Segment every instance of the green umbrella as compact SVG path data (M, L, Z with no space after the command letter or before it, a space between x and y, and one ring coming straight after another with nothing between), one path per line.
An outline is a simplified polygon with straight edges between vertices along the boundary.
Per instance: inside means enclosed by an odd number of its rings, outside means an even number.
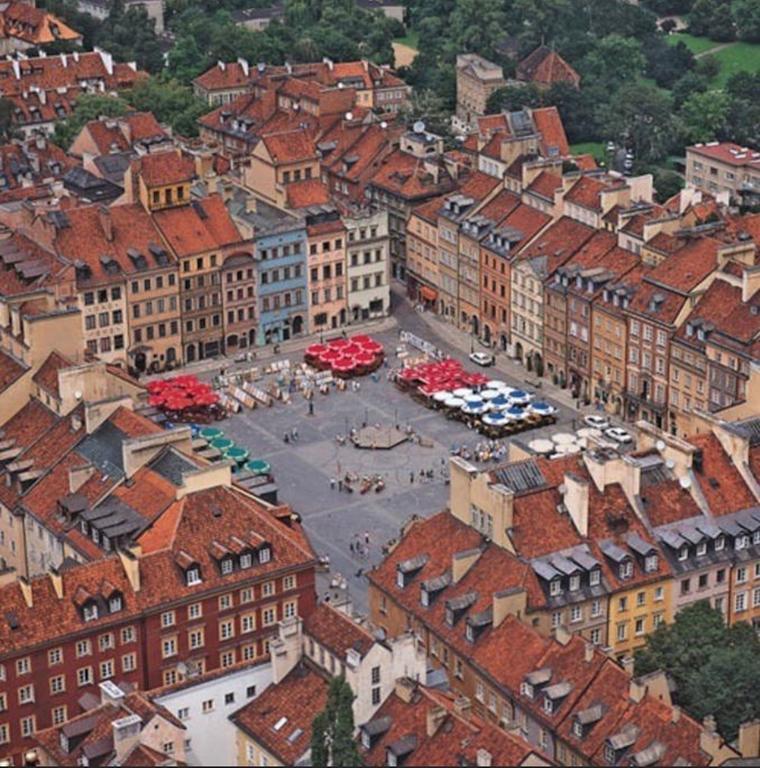
M268 474L271 469L270 465L264 460L253 460L245 463L245 469L255 474L259 475Z
M248 459L249 451L242 447L236 445L225 451L225 457L234 461L240 464L244 463Z
M223 438L224 434L222 430L216 427L204 427L200 432L200 436L207 441L211 441L219 438Z
M211 443L212 447L216 448L222 452L226 452L230 448L234 446L234 442L230 438L218 437L212 440Z

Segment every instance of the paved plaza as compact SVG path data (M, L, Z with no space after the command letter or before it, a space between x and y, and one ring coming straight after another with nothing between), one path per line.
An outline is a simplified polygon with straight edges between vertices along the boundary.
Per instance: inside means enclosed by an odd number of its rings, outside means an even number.
M378 382L362 377L359 391L331 389L330 395L315 395L314 416L308 416L308 402L297 392L289 405L278 402L270 408L261 407L232 416L221 425L227 435L250 450L251 458L263 458L271 464L282 502L289 504L300 514L318 555L329 555L332 575L340 574L347 578L356 609L366 610L366 580L360 575L382 559L382 545L399 534L399 528L412 514L429 515L445 507L448 499L448 460L452 446L466 445L471 449L485 438L460 422L448 420L441 413L427 409L386 379L387 369L380 369ZM419 442L409 441L389 450L370 450L355 448L348 439L341 445L336 438L365 424L411 428L423 439ZM386 488L361 494L357 483L354 491L338 490L338 479L349 473L362 477L380 475ZM525 440L572 428L573 412L561 405L557 425L522 433ZM390 366L399 363L393 357L399 333L392 331L376 335L385 344ZM284 435L297 428L298 441L285 443ZM292 355L292 363L300 361L300 355Z

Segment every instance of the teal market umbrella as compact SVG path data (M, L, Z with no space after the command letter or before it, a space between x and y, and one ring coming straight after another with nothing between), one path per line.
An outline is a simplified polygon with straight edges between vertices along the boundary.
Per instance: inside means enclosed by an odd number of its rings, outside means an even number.
M211 446L219 450L224 453L235 445L232 439L221 437L217 438L211 441Z
M241 464L247 460L249 455L249 451L243 447L235 445L234 446L225 451L225 457L236 462L236 463Z
M267 474L272 470L268 462L259 459L250 461L245 464L245 469L255 474L260 475Z
M224 435L223 431L217 427L206 427L200 430L200 437L208 441L212 441L219 438L222 438Z

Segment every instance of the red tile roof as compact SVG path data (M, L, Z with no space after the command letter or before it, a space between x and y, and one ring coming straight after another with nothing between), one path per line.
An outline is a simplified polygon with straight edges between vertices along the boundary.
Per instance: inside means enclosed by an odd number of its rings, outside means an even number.
M569 155L570 149L561 118L559 112L555 106L532 109L532 116L537 129L541 134L541 149L544 157Z
M479 210L475 215L484 217L495 223L502 220L516 209L520 204L520 197L507 189L503 189Z
M547 214L538 210L535 208L526 204L520 203L517 207L498 223L498 227L510 227L522 233L522 237L514 246L514 250L518 250L525 243L529 241L545 226L551 221L551 217ZM483 246L488 247L484 242Z
M478 134L485 139L493 135L498 132L504 134L507 138L511 133L506 113L501 113L483 116L477 118Z
M682 295L673 291L663 289L647 280L657 268L652 270L648 271L646 277L639 282L635 293L630 302L629 310L647 317L664 325L672 325L676 320L687 298ZM652 304L654 298L662 299L659 303Z
M560 177L555 174L548 171L541 171L533 180L529 185L526 190L529 194L534 194L547 200L554 204L554 194L556 190L562 187L562 181Z
M581 176L565 194L564 199L569 202L597 212L602 212L601 201L601 194L608 186L598 179L590 176Z
M0 393L4 392L24 374L29 368L7 353L0 350Z
M721 245L717 240L707 237L701 237L689 241L654 268L648 279L677 291L688 292L694 289L712 272L718 268L717 252Z
M0 14L0 37L20 40L32 46L43 46L61 42L75 42L81 43L82 35L57 17L41 9L23 2L10 2L5 6Z
M693 474L712 514L718 516L755 506L757 502L754 495L743 479L731 457L726 453L718 439L711 433L691 436L689 442L702 451L702 467Z
M319 179L309 179L288 184L286 188L287 204L289 208L296 209L319 205L323 205L329 202L330 196L327 186Z
M559 82L567 82L577 87L580 81L580 76L559 54L542 44L518 64L517 71L518 79L530 81L540 85L549 86Z
M596 160L594 156L590 154L580 154L572 156L572 162L582 171L593 171L598 168Z
M167 151L147 154L133 160L132 165L133 174L138 175L148 187L178 184L192 181L195 176L195 166L193 160L178 150Z
M480 749L488 753L494 766L515 766L524 764L536 751L514 732L509 732L469 712L457 712L455 705L455 696L450 693L424 687L411 681L403 681L412 688L403 699L395 690L383 703L370 722L386 718L390 721L389 728L373 742L370 749L362 752L363 763L368 766L387 766L387 749L402 738L414 736L416 741L413 751L403 761L404 766L449 766L457 762L463 765L476 765ZM431 711L440 707L444 715L435 732L431 735L427 731L428 716Z
M52 351L34 375L32 380L38 385L57 398L61 397L60 396L58 374L59 370L71 367L75 364L56 351Z
M454 188L455 183L443 166L439 167L437 178L426 169L426 165L424 161L400 150L396 150L382 158L379 166L372 176L371 184L411 202L422 200L449 192Z
M260 695L231 716L232 721L246 734L262 746L284 765L295 765L310 748L313 719L323 711L327 703L328 683L324 676L302 662L279 683L271 685Z
M262 142L271 157L273 162L279 164L295 163L310 160L318 159L319 155L313 140L304 130L295 130L286 132L266 135L262 137Z
M245 87L253 82L249 67L243 67L239 62L231 62L227 63L218 63L197 77L193 81L195 85L209 91L231 89Z
M3 441L14 441L17 447L28 448L56 422L57 418L56 414L36 399L30 399L18 412L2 425Z
M549 277L560 266L594 234L595 229L567 217L562 217L543 230L541 234L518 252L518 257L521 261L546 259L539 266L539 271L543 277Z
M304 622L304 633L312 638L320 645L327 649L340 661L345 661L347 652L352 649L358 652L363 658L375 642L371 633L349 618L346 614L322 602Z
M760 152L731 142L713 142L706 144L697 144L687 147L687 151L696 154L738 167L749 167L760 168Z
M112 152L114 147L119 151L127 151L139 142L159 137L168 138L165 132L151 112L136 112L120 118L93 120L87 123L83 129L89 132L100 154L104 155Z
M242 238L221 197L215 194L194 202L188 205L160 210L154 213L154 220L166 240L178 256L182 257L206 252L243 242Z

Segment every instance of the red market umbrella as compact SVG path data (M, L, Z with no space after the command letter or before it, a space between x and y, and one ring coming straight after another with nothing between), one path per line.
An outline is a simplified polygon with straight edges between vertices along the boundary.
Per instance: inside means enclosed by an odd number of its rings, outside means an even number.
M159 394L154 394L149 396L148 401L149 405L155 407L160 407L164 405L165 399L163 395Z
M344 347L349 345L350 343L348 339L341 338L337 338L332 340L327 343L330 348L342 349Z
M338 366L352 366L352 367L356 365L354 358L351 356L342 356L334 360L333 367Z
M364 352L360 352L359 354L355 355L354 360L358 363L364 365L369 365L375 362L375 356L370 353Z
M170 399L168 397L165 403L167 409L173 411L181 411L193 406L193 400L185 397L174 397Z
M310 357L314 357L321 356L328 348L321 344L311 344L305 351L305 355Z
M325 361L330 362L339 358L342 357L342 353L339 349L335 348L329 348L320 354L319 359Z
M156 394L161 392L165 390L168 386L168 382L161 380L155 380L148 383L147 387L149 394Z
M195 398L195 403L196 405L205 407L213 405L217 403L219 399L218 395L212 392L208 392L200 395Z
M358 345L362 345L371 340L371 337L363 334L357 334L359 335L352 336L349 341Z
M361 345L364 350L369 351L373 353L378 354L383 353L384 349L383 345L373 340L369 341Z
M362 351L362 347L359 345L354 343L350 343L341 348L341 352L345 355L355 355Z

